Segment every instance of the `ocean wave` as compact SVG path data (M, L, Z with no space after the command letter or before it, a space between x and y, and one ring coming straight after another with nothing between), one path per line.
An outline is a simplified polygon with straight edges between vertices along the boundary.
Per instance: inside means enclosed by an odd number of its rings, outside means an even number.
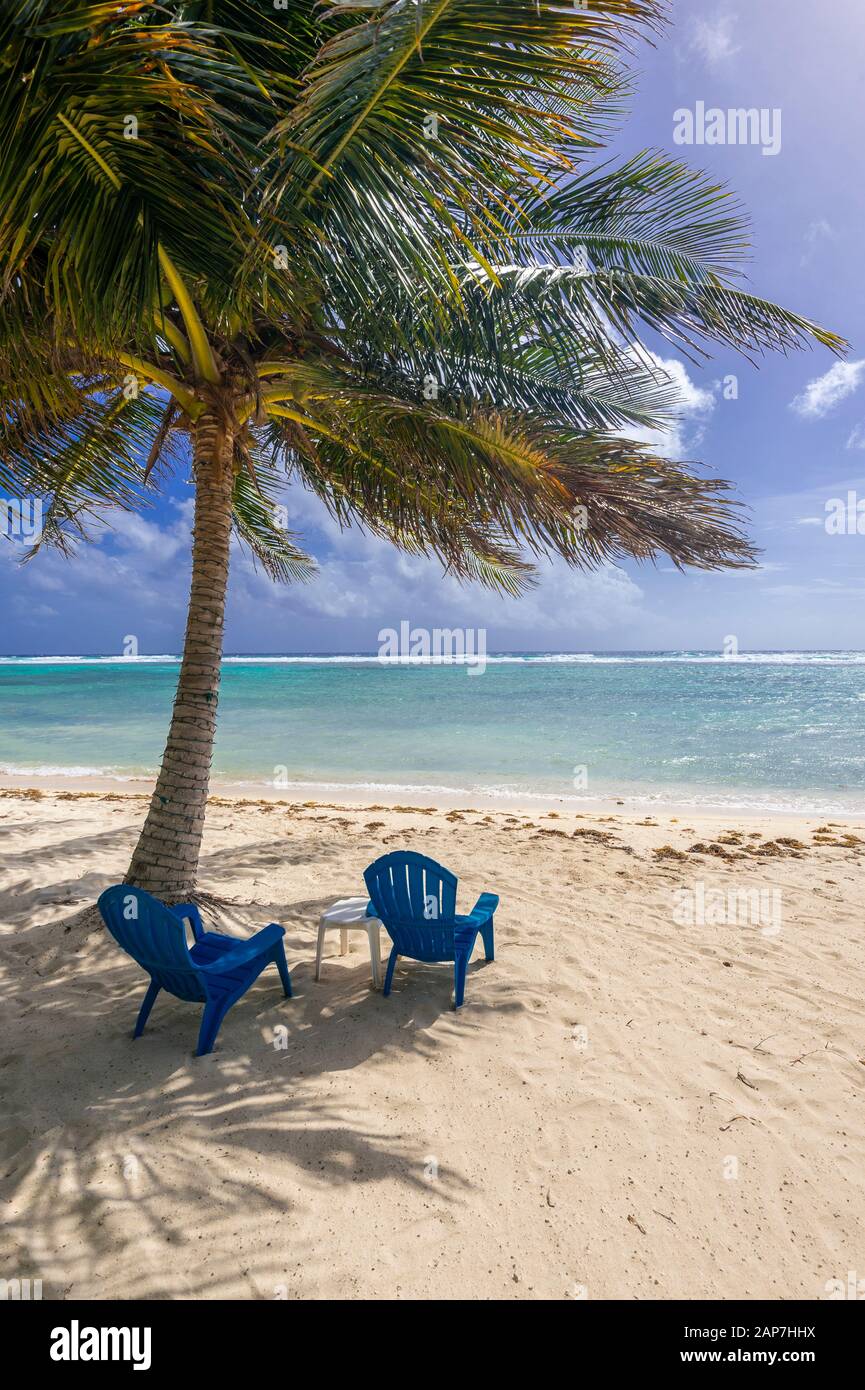
M0 776L17 777L86 779L90 778L126 782L151 778L157 776L157 769L144 769L133 772L122 772L114 767L70 766L48 764L44 765L34 765L0 764Z
M728 793L707 789L703 791L690 787L680 793L673 785L652 792L615 788L600 790L595 794L568 794L547 790L532 790L511 785L451 785L439 783L401 783L369 780L359 781L288 779L275 788L272 779L237 779L216 775L211 790L218 793L220 787L265 788L269 791L334 792L369 794L389 794L402 799L413 796L471 797L518 803L562 804L570 806L608 805L614 802L642 808L689 808L695 811L747 811L818 816L865 816L865 798L859 805L844 805L824 799L820 795L771 790L762 793L736 789Z
M745 652L732 656L706 651L672 651L667 652L575 653L494 653L481 656L473 654L435 657L430 659L409 656L381 657L373 653L338 654L226 655L221 664L262 666L277 665L361 665L402 666L477 665L481 660L490 665L630 665L653 664L833 666L865 666L865 651L765 651ZM133 657L113 655L72 656L68 655L0 656L0 666L63 665L116 665L179 664L180 657L174 653Z
M33 665L91 665L112 664L130 666L156 663L179 664L180 656L171 654L132 657L117 655L103 655L83 656L71 655L17 656L0 656L0 665L26 666Z

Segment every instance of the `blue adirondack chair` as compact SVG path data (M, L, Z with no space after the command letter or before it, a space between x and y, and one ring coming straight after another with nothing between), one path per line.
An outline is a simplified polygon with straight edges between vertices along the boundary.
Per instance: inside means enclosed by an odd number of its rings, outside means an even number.
M455 1008L463 1004L467 968L478 934L482 936L487 962L494 960L494 914L500 900L496 894L482 893L469 916L456 915L457 876L431 859L412 851L397 851L381 857L365 870L364 877L370 899L369 913L380 917L394 944L388 962L383 991L385 997L390 994L394 970L399 955L425 962L454 962Z
M140 1037L160 988L184 1000L204 1003L197 1050L198 1057L211 1052L224 1016L268 964L276 963L286 997L292 997L291 983L283 946L284 928L272 922L247 941L204 931L199 911L194 904L167 906L143 890L127 885L117 885L103 892L97 904L109 931L118 943L152 977L139 1012L133 1036ZM191 922L195 944L187 946L184 920Z

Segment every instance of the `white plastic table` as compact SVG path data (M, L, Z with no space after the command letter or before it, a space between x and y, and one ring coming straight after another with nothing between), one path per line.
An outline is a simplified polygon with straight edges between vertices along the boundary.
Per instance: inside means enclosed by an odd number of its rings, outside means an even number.
M381 921L376 917L366 915L368 897L353 897L339 900L321 914L318 930L315 969L315 980L320 981L323 949L326 932L330 929L340 929L340 956L348 953L348 930L365 930L368 936L373 986L377 989L381 989L380 931Z

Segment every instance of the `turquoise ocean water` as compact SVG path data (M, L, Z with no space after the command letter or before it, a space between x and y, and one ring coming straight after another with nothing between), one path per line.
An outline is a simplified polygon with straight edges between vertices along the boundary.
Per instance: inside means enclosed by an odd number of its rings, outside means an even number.
M652 802L865 814L865 653L751 653L730 660L712 652L488 656L485 672L471 676L464 665L384 665L375 657L228 657L224 664L214 778L248 785L251 795L279 786L291 797L299 788L329 786L335 793L486 792L502 797L564 797L578 805L611 797L643 798ZM178 669L174 658L8 658L0 658L0 774L126 778L154 773L162 751Z

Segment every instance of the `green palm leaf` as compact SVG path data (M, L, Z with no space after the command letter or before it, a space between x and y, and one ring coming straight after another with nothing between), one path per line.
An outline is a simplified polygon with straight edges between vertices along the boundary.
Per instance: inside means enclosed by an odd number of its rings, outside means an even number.
M234 528L239 540L249 548L255 561L261 565L265 573L275 582L306 582L314 577L316 570L315 562L294 543L294 538L280 522L280 503L276 500L279 479L273 469L268 469L266 461L260 458L255 467L255 482L247 471L237 472L233 497L233 516Z

